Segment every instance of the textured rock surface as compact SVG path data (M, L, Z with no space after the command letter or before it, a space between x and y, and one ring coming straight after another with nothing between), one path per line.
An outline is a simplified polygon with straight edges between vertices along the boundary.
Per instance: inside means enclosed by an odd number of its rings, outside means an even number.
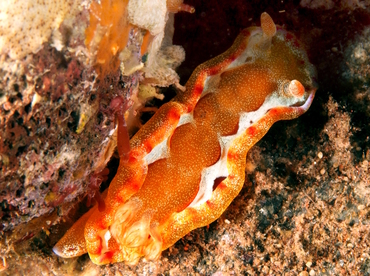
M58 36L57 30L62 22L74 17L79 11L79 3L82 1L65 0L67 1L45 0L29 0L17 1L5 0L0 2L0 53L6 53L13 59L21 59L31 53L35 53L42 48L42 44L48 40L53 32Z
M83 33L87 23L87 13L85 9L74 18L74 29L69 25L63 25L58 29L64 38L68 37L66 46L59 51L48 42L35 54L30 53L26 58L13 61L10 56L3 54L4 64L8 64L0 73L1 80L0 87L1 93L0 100L1 108L0 121L1 137L0 141L1 157L0 183L1 221L1 230L8 230L22 222L26 222L35 217L48 213L63 202L68 202L86 192L90 176L102 170L112 153L113 143L111 138L115 125L113 112L108 108L111 99L118 95L128 98L137 84L138 74L123 79L118 72L98 83L93 67L89 65L86 54L82 50L84 46ZM20 45L28 43L23 41Z

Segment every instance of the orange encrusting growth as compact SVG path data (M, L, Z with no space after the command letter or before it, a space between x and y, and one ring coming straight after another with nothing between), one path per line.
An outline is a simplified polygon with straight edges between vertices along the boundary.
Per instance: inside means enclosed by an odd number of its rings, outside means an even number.
M96 58L95 62L99 75L104 75L107 73L117 70L119 67L120 62L117 55L121 51L126 47L128 41L130 29L133 27L127 22L126 9L129 0L101 0L100 4L95 1L91 1L90 12L90 23L85 32L86 40L85 38L85 43L90 52L97 57Z
M120 62L118 55L126 46L129 38L130 31L134 26L128 22L127 11L127 7L129 0L102 0L100 1L92 1L90 7L90 20L89 25L86 29L85 34L85 43L94 58L93 62L100 77L104 76L108 73L115 71L119 68ZM194 7L184 4L182 0L166 0L167 8L168 12L176 13L182 11L192 13L196 12L195 11ZM148 30L143 38L141 50L141 55L145 54L153 37Z
M262 28L250 28L242 32L228 51L197 67L187 83L185 92L181 92L170 102L162 106L152 118L139 131L130 141L131 149L127 163L121 161L117 174L111 184L105 199L106 208L102 213L96 208L89 214L90 218L76 223L55 247L55 252L65 257L77 256L87 251L94 263L101 264L123 261L131 264L135 263L142 257L156 260L162 251L170 246L193 229L206 225L217 219L237 195L244 184L246 162L245 158L249 149L264 136L275 121L297 118L309 108L316 90L315 73L304 51L295 47L296 43L287 43L285 39L287 33L281 29L276 29L271 18L264 13L261 19ZM77 248L76 243L83 240L81 230L75 230L83 224L86 249L80 246L80 250L68 251L68 248Z
M146 32L143 38L141 49L141 55L144 55L147 51L148 47L150 43L153 38L153 36L149 33L151 32L147 31Z

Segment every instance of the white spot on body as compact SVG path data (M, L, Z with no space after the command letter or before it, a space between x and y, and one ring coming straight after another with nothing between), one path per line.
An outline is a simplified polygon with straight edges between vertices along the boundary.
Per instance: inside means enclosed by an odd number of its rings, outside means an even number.
M109 247L108 246L109 241L111 238L111 234L109 230L110 229L105 229L101 231L99 235L102 241L102 253L103 253L107 252Z
M108 243L111 237L110 231L108 230L107 230L104 236L104 239L106 243L107 248L108 247Z

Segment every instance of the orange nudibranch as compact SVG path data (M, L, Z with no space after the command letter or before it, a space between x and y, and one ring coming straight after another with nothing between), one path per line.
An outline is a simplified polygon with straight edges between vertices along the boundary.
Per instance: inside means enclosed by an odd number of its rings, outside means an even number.
M149 260L157 259L163 251L192 230L209 224L219 217L238 194L244 184L245 176L246 155L249 149L265 135L275 121L293 119L304 113L310 106L317 88L315 70L295 36L276 25L267 13L261 15L261 27L251 27L243 30L229 50L197 67L186 84L186 91L182 91L171 101L163 105L130 141L131 150L127 161L120 163L117 173L109 187L105 197L105 210L100 211L96 206L72 226L54 248L56 254L63 257L75 257L88 252L92 261L97 264L104 264L123 261L133 265L142 257Z

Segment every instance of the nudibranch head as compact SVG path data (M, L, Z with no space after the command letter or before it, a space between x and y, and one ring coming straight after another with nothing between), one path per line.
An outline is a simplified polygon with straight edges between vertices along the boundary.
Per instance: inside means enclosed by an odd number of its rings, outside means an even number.
M150 260L159 258L161 252L172 245L182 237L194 229L211 223L221 215L243 187L245 177L246 155L249 149L262 138L276 121L296 118L307 110L311 104L316 90L316 73L301 45L294 36L275 24L267 13L263 13L261 17L262 27L253 27L243 30L228 51L198 66L186 84L186 91L182 91L171 101L163 105L151 119L138 132L130 141L131 150L127 162L121 162L116 175L109 188L105 198L105 209L101 211L96 206L75 224L56 245L54 252L62 257L72 257L88 252L92 261L98 264L103 264L124 261L132 265L142 257Z

